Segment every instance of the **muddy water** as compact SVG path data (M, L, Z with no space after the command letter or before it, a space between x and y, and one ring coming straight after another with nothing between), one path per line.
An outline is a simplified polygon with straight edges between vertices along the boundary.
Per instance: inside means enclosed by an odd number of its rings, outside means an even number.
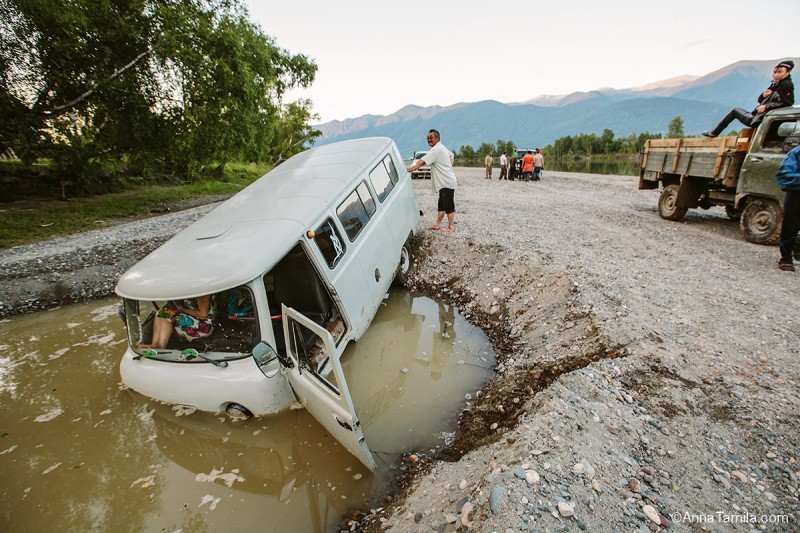
M0 499L0 531L91 530L158 531L327 531L386 491L402 451L424 451L444 444L456 429L456 415L491 373L494 358L484 334L464 320L454 308L398 290L384 303L366 336L349 348L343 359L345 374L368 442L380 467L376 474L368 471L325 432L304 409L237 423L220 414L188 413L125 390L119 382L118 364L126 338L116 311L116 298L0 321Z

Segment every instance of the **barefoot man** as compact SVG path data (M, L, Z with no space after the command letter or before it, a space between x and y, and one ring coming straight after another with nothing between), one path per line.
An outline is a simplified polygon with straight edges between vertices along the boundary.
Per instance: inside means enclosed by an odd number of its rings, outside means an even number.
M425 164L429 165L431 170L431 182L434 191L439 193L438 206L438 213L436 221L429 229L450 232L454 231L454 219L455 213L454 194L457 184L457 180L452 167L453 155L440 141L440 133L433 128L427 134L427 143L431 148L425 156L412 166L407 168L409 174ZM446 213L447 217L447 227L440 227Z

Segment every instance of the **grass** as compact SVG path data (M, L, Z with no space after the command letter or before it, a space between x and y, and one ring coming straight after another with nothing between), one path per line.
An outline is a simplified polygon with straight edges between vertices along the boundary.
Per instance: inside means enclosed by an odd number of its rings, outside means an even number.
M262 176L271 167L264 165L228 164L223 175L219 180L205 180L183 185L157 186L143 186L129 189L118 193L61 201L57 199L32 199L0 205L0 248L40 241L58 236L77 233L163 213L177 202L207 197L234 194Z

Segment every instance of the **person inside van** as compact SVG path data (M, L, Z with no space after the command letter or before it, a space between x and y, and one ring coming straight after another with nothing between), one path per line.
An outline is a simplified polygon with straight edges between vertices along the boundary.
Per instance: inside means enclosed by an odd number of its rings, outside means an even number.
M153 333L151 343L136 343L138 348L165 348L171 337L173 330L185 340L191 342L197 339L208 337L213 333L216 321L216 311L212 297L207 295L194 298L170 301L156 312L153 325Z

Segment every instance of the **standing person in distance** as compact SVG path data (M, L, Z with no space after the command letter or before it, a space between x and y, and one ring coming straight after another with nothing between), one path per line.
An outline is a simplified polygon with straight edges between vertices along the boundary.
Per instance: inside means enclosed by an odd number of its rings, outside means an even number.
M503 152L500 157L500 175L498 179L501 180L505 179L508 180L508 174L507 176L508 166L508 161L507 157L506 152Z
M536 148L534 158L534 180L538 182L541 178L541 173L543 169L544 163L543 156L540 148Z
M484 164L485 163L486 174L485 178L487 179L491 179L491 175L493 162L492 151L489 151L488 155L485 158Z
M457 186L457 180L452 167L454 156L440 141L440 134L436 129L430 129L426 138L428 144L431 148L421 160L406 169L409 173L414 171L425 164L429 165L431 170L431 183L433 190L439 194L438 205L438 212L436 222L428 229L449 232L454 232L454 218L455 214L454 193ZM446 214L448 223L446 227L440 227Z
M800 233L800 146L797 146L788 153L781 164L776 174L776 180L781 189L786 192L784 203L783 216L779 244L780 250L779 269L786 271L795 271L793 259L800 259L800 247L798 241L798 233Z
M527 153L523 156L522 161L521 169L523 176L523 180L526 182L531 181L534 168L534 157L531 150L527 150Z

